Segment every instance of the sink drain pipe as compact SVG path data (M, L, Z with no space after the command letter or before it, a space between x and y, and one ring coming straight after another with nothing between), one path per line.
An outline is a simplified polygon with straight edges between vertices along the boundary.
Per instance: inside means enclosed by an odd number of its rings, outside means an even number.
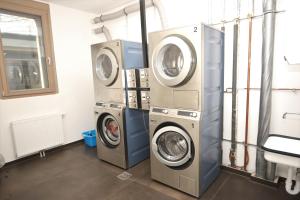
M264 153L261 147L265 141L268 137L270 129L271 113L272 89L273 67L274 45L275 26L276 4L276 0L264 0L263 5L264 18L263 21L263 28L262 61L261 87L260 92L260 105L259 116L258 129L257 146L256 173L257 177L273 181L275 178L276 164L268 162L264 159Z
M292 195L298 195L296 194L300 193L300 173L298 172L297 171L296 178L296 183L293 188L292 190L293 182L292 178L293 173L293 169L294 168L290 167L288 169L288 175L286 180L286 184L285 187L287 192Z

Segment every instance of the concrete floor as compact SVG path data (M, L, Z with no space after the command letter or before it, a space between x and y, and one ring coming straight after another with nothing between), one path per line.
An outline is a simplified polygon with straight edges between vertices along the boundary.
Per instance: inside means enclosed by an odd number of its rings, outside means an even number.
M97 159L95 149L86 148L82 143L77 143L64 148L47 153L46 158L42 159L35 157L20 162L16 164L7 166L0 170L0 200L86 200L102 199L109 200L140 200L144 199L155 200L181 200L196 199L190 196L151 180L150 175L149 159L132 168L127 171L133 175L130 179L123 181L116 177L125 170L121 169L108 164ZM223 170L218 179L200 199L205 200L266 200L270 199L275 200L299 200L300 196L293 196L287 195L283 189L283 185L278 188L267 186L253 181L246 177L240 176Z

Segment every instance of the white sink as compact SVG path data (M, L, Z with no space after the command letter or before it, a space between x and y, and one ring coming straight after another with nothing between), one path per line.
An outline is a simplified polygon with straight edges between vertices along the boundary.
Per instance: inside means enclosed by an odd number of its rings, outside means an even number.
M266 160L270 162L286 165L297 168L300 168L300 138L296 138L278 135L270 135L266 142L265 143L262 148L266 151L264 155Z
M292 195L297 195L300 191L300 176L299 172L297 175L297 169L300 168L300 138L297 138L279 135L270 135L266 141L262 148L265 150L264 155L265 159L270 162L276 163L288 166L288 169L286 183L286 191ZM296 173L296 185L292 188L293 183L292 181L293 173Z

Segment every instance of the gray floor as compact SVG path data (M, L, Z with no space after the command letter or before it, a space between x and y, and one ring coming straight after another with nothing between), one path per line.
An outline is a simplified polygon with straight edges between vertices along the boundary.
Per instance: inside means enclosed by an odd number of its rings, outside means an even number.
M155 200L183 200L193 199L195 198L170 188L157 182L151 180L150 176L149 159L127 171L132 174L131 178L125 181L116 178L123 170L108 164L97 159L95 149L86 148L81 142L70 146L66 148L47 153L47 157L43 159L36 157L21 162L17 164L8 166L2 169L0 173L0 200L86 200L102 199L111 200L140 200L144 199ZM299 200L300 196L290 196L285 193L283 186L276 188L257 183L248 178L231 173L223 170L218 179L201 198L204 200L266 200Z

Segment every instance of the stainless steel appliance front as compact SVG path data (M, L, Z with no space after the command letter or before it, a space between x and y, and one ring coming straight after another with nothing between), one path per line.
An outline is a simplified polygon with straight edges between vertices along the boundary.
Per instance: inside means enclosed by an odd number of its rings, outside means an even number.
M196 26L186 27L166 30L149 34L149 50L150 76L149 80L150 86L151 106L156 107L164 107L178 109L197 110L200 112L203 100L201 95L205 89L203 85L208 82L215 88L221 88L221 77L223 66L223 33L220 31L205 25Z
M180 190L195 196L199 196L200 190L200 153L199 142L200 136L199 132L200 128L200 112L183 111L188 114L184 115L178 114L179 110L173 109L151 108L150 113L150 133L151 151L150 155L151 161L151 174L152 178L163 183Z
M123 121L123 113L125 109L123 105L115 104L107 104L103 103L95 107L95 114L97 134L97 154L100 159L125 169L127 168L126 162L125 139L124 134L125 136Z
M114 41L111 41L103 43L95 44L91 46L93 70L94 82L95 100L98 101L105 102L124 103L123 89L124 85L124 75L122 69L123 60L122 57L122 43L119 39Z

